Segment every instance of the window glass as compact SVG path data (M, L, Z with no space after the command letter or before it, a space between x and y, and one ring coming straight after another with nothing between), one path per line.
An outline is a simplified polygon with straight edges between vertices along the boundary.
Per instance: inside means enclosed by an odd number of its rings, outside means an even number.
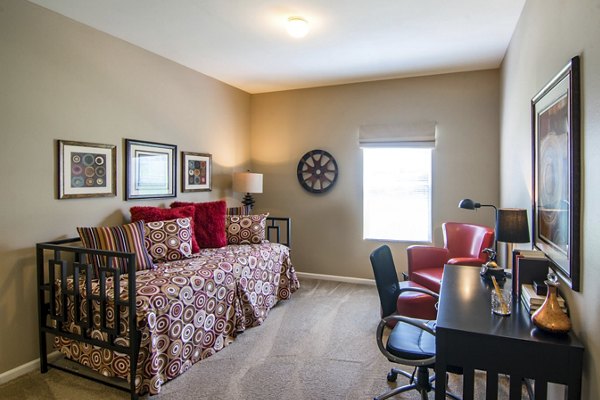
M365 147L363 153L363 239L369 239L423 242L431 242L432 238L431 205L432 148L388 147Z

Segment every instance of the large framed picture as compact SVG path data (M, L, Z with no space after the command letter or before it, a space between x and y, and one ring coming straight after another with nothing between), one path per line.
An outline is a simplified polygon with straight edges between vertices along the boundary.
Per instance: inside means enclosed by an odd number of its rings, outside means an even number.
M189 192L212 191L212 181L211 177L212 173L212 158L211 154L188 152L182 152L182 192Z
M577 292L580 286L580 96L579 57L574 57L532 100L533 162L533 230L534 246L546 254L553 264L556 272Z
M160 198L176 197L176 168L177 146L172 145L127 139L125 140L126 154L126 175L125 184L126 200L137 199Z
M75 141L58 140L58 199L116 196L116 146L114 145L79 142Z

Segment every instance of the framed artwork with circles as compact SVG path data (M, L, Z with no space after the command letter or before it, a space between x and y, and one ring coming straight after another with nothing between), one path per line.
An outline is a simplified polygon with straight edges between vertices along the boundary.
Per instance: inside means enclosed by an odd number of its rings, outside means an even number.
M338 177L338 166L334 157L328 151L316 149L310 151L303 155L298 164L297 169L297 177L300 184L306 191L317 194L326 192L332 189Z
M580 153L580 90L579 57L574 57L532 100L533 158L533 244L551 260L552 268L577 292L580 287Z
M182 192L190 192L211 191L212 158L211 154L188 152L181 152L182 158Z
M116 196L116 146L114 145L79 142L74 141L58 140L58 199L97 197L105 197Z

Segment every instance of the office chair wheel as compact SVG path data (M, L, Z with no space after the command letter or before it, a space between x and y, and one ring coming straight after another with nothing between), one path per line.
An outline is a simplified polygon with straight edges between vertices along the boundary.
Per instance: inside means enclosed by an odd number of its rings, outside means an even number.
M387 374L387 381L390 382L395 382L397 379L398 373L392 371Z

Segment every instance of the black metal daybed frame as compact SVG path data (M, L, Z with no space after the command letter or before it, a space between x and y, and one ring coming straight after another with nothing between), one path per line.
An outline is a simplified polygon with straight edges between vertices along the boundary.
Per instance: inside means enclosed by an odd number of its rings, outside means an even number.
M109 267L117 264L116 259L123 259L128 270L135 271L136 261L135 253L127 253L90 249L74 246L81 239L72 238L36 244L37 259L38 300L40 367L42 373L47 372L49 366L120 389L129 391L132 399L137 399L135 384L140 338L140 333L136 325L136 274L127 274L129 301L120 300L120 271L118 267ZM90 376L49 361L47 353L47 333L64 337L128 355L130 360L130 382L128 387ZM114 343L121 326L121 312L114 312L115 320L109 327L106 320L106 308L116 306L127 308L129 346ZM80 262L94 255L106 256L108 266L99 268L100 293L94 296L91 289L94 277L91 264ZM91 337L89 331L93 326L92 307L95 300L100 306L100 330L108 335L108 340L103 340ZM69 298L74 304L74 323L80 327L81 335L66 329L65 324L69 322L68 307ZM107 275L115 277L113 290L114 300L109 301L105 288ZM60 277L60 308L57 304L55 280ZM86 315L82 318L80 305L83 300L87 301ZM74 284L84 278L85 293L81 293L81 285ZM45 251L53 251L52 257L45 262ZM68 289L68 276L73 277L72 289Z
M54 368L122 390L129 392L132 400L138 399L135 384L141 334L136 325L136 274L127 274L128 290L128 301L121 300L119 258L125 263L127 271L136 271L136 253L129 253L90 249L75 245L82 242L78 237L36 244L38 301L39 343L41 373L46 373L50 367ZM130 360L129 385L116 383L74 370L48 360L47 339L48 334L59 336L129 355ZM267 240L291 247L291 218L268 217L265 230ZM129 338L129 346L115 343L120 334L121 321L121 312L114 311L114 322L109 325L106 318L106 308L118 306L127 309L127 331ZM83 261L91 259L93 255L105 256L108 264L98 269L100 290L96 296L92 292L92 283L95 279L92 264ZM96 301L100 308L100 326L93 327L92 307ZM108 297L106 291L106 277L114 277L113 300ZM107 335L107 340L92 338L89 333L91 328L98 329ZM70 322L80 327L80 334L67 330L65 325ZM69 299L74 305L74 321L69 320L68 307ZM54 283L60 278L60 301L57 301L57 288ZM80 304L86 300L86 316L82 316ZM68 280L72 276L73 287L69 289ZM46 252L52 252L50 257L46 256ZM85 286L84 294L80 289ZM83 280L81 284L74 283Z

